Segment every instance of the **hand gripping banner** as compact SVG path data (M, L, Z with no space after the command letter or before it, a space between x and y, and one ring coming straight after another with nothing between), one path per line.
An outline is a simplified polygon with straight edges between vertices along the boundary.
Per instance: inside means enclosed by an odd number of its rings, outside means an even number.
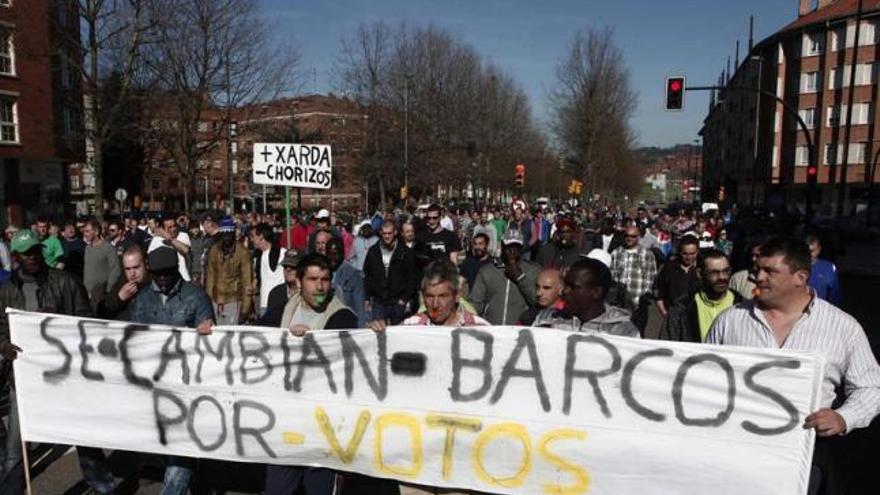
M802 427L805 416L816 409L824 364L821 356L784 351L673 343L518 327L393 327L378 335L368 330L316 331L299 338L284 330L252 327L216 327L212 335L202 337L193 330L10 311L11 340L23 349L14 368L23 437L27 440L257 463L320 466L420 484L511 494L652 494L806 494L815 433Z

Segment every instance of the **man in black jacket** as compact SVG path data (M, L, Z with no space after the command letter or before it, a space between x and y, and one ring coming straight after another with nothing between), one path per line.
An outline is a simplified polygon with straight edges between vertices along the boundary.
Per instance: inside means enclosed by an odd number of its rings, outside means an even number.
M710 328L716 317L722 312L742 300L740 295L729 289L731 268L728 258L721 250L711 249L704 252L699 258L698 267L701 283L700 289L695 292L679 297L668 311L668 316L661 328L659 339L664 340L691 342L704 342Z
M7 495L16 495L24 492L24 469L15 390L11 372L11 363L22 350L10 341L9 319L5 311L9 308L91 318L92 310L85 288L72 273L47 267L43 261L42 246L36 234L30 230L21 230L16 233L11 242L11 250L19 265L8 282L0 286L0 366L0 377L5 376L9 381L0 382L0 387L9 387L9 414L4 446L0 446L0 493ZM115 489L115 481L104 460L103 451L95 448L77 447L79 462L87 484L97 493L112 493Z
M364 264L364 274L365 294L370 304L371 315L369 319L387 321L393 325L399 324L405 317L407 305L414 299L417 288L417 272L413 251L398 240L396 225L390 221L385 221L380 228L380 242L375 244L368 250Z

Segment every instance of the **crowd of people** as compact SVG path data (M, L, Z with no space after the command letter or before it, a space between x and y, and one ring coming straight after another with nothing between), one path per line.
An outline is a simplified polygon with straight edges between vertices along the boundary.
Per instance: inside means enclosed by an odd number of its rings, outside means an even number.
M816 429L819 438L810 488L832 493L836 482L833 457L825 453L837 436L868 425L880 411L880 368L857 321L838 308L842 300L836 265L822 256L822 240L817 235L775 235L768 223L731 211L605 207L533 207L517 204L453 210L436 204L374 213L318 211L294 215L289 230L277 214L143 216L137 213L106 221L87 219L58 223L41 218L25 228L7 227L0 245L0 385L7 391L8 405L0 453L0 494L22 494L24 475L11 363L21 350L10 340L6 308L194 328L209 334L215 325L257 325L283 328L298 336L324 329L370 328L378 333L390 326L518 325L662 340L804 350L822 353L828 359L821 408L805 419L804 427ZM339 493L440 493L438 489L352 475L316 467L268 466L265 478L265 494L330 494L341 479ZM100 449L77 448L84 479L96 493L114 493L115 483ZM197 459L171 457L166 460L163 494L186 494L197 469Z

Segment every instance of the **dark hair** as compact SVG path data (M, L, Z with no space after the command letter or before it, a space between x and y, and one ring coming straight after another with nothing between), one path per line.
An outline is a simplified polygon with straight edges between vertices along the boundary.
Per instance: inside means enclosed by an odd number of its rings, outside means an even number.
M48 219L44 216L41 215L37 217L35 222L33 223L44 223L48 224L49 223Z
M427 285L439 280L439 283L449 282L453 291L457 293L459 290L458 270L455 264L447 258L442 258L431 262L425 267L421 284L421 290L424 291Z
M328 248L332 245L336 245L339 251L344 254L344 243L342 239L342 238L335 236L331 236L331 238L326 244L326 248Z
M813 234L809 234L805 237L805 241L808 245L816 242L820 247L822 244L820 239L817 235Z
M785 263L787 264L792 272L803 271L811 272L811 258L808 246L806 242L792 237L784 236L777 236L769 239L760 246L760 257L768 257L782 255Z
M147 259L146 253L139 243L133 243L126 247L122 254L123 257L128 255L137 254L141 256L142 260L146 263Z
M478 232L478 233L474 235L472 239L475 240L479 237L482 237L488 245L490 242L489 236L484 232Z
M427 211L430 212L436 212L441 213L443 209L440 205L436 204L432 204L428 206Z
M696 246L699 250L699 240L696 236L692 235L684 235L679 239L677 249L679 253L683 247L687 245L691 245Z
M330 262L326 256L319 253L311 253L302 258L296 268L296 274L297 278L302 279L308 267L314 266L326 271L330 272L331 270Z
M722 251L716 248L709 248L701 251L698 257L698 266L700 270L704 270L706 260L711 259L729 259L727 255Z
M270 244L274 242L274 232L272 228L268 223L263 222L257 224L254 229L255 234L260 236Z
M581 270L589 271L593 284L602 289L602 298L606 296L612 286L613 282L611 271L603 262L592 258L581 258L570 266L569 270L571 273Z
M103 230L101 222L96 219L96 218L93 217L86 221L86 224L91 226L95 231L98 235L101 235Z

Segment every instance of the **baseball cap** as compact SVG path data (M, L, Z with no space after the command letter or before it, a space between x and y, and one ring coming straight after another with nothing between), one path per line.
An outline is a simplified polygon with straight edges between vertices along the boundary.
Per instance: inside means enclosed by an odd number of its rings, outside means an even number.
M15 233L11 240L10 247L11 251L18 253L23 253L38 245L42 246L36 233L29 229L22 229Z
M506 246L506 245L515 244L524 245L523 234L517 229L508 229L505 233L502 239L502 244Z
M224 217L226 218L221 219L219 223L219 233L234 233L236 229L235 224L233 219L228 217Z
M281 266L288 267L296 268L298 266L300 259L300 253L295 250L291 249L287 250L284 257L280 263Z
M589 252L586 256L588 258L594 259L603 263L605 266L610 268L611 262L612 261L611 256L608 252L602 249L596 248Z
M356 225L354 229L354 233L355 233L359 232L362 227L367 226L372 226L371 222L370 221L365 219Z
M316 214L315 217L317 219L329 219L330 215L330 212L326 209L321 208Z
M176 251L172 248L163 246L156 249L148 254L149 270L152 272L167 270L178 267L178 259Z

